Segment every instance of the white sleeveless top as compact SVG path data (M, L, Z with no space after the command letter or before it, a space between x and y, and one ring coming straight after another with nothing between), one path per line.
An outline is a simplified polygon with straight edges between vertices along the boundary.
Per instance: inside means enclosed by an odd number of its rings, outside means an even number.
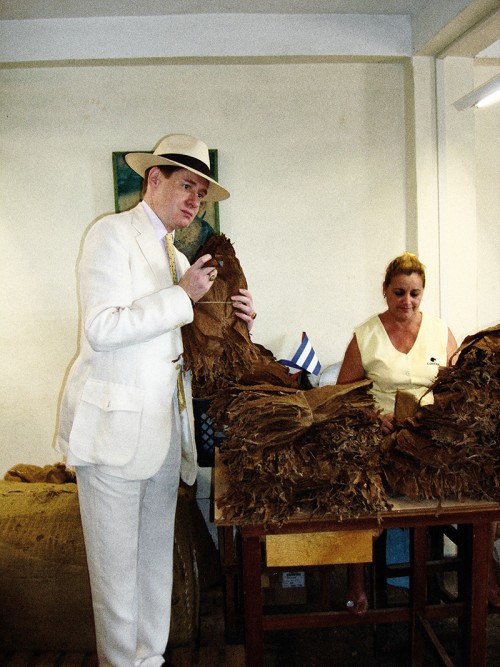
M440 366L447 366L447 353L448 327L444 321L436 317L422 313L422 318L419 331L413 347L407 354L398 351L393 345L378 315L374 316L355 330L356 339L360 350L362 363L366 376L374 383L371 391L377 407L384 413L393 412L397 388L404 390L420 399L435 379ZM422 404L434 402L430 391L422 400Z

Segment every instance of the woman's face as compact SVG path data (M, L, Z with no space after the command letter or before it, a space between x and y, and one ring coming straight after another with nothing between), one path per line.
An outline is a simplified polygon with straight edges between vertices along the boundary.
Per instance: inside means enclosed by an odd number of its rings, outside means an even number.
M394 275L389 285L384 287L387 304L389 312L399 321L405 321L409 320L418 313L424 290L422 278L418 273L413 273L409 275L401 274Z

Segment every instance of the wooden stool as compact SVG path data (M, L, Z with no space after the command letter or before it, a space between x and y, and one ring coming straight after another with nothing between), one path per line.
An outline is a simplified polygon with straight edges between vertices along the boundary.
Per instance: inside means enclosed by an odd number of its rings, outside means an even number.
M468 541L468 525L457 526L445 525L429 527L426 532L428 557L427 566L427 599L429 603L437 604L441 602L448 603L463 599L464 591L467 584L463 567ZM402 563L388 564L386 551L387 543L387 535L385 531L376 541L374 547L374 563L372 579L373 603L375 608L382 608L387 607L387 579L410 576L410 562ZM457 572L456 591L451 591L445 586L444 575L448 572ZM444 540L446 536L456 546L456 554L452 556L444 556ZM410 529L410 542L414 537L414 533Z

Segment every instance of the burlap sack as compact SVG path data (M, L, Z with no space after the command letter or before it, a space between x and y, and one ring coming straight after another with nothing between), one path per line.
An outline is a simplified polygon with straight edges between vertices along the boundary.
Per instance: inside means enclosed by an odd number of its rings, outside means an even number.
M95 640L89 580L75 484L23 483L0 480L0 649L8 650L95 652ZM170 646L182 646L195 643L198 631L199 601L197 569L193 556L189 499L180 493L176 523L176 534L174 554L174 581Z

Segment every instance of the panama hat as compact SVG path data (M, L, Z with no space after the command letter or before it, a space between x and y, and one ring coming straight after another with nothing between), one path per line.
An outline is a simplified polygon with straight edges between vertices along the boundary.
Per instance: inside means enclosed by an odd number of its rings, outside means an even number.
M207 194L204 198L205 201L220 201L228 198L231 194L216 182L210 175L210 166L209 151L206 144L192 136L183 134L172 134L162 138L152 153L128 153L125 157L127 164L137 173L144 178L147 169L154 166L174 166L186 169L208 180L209 186Z

